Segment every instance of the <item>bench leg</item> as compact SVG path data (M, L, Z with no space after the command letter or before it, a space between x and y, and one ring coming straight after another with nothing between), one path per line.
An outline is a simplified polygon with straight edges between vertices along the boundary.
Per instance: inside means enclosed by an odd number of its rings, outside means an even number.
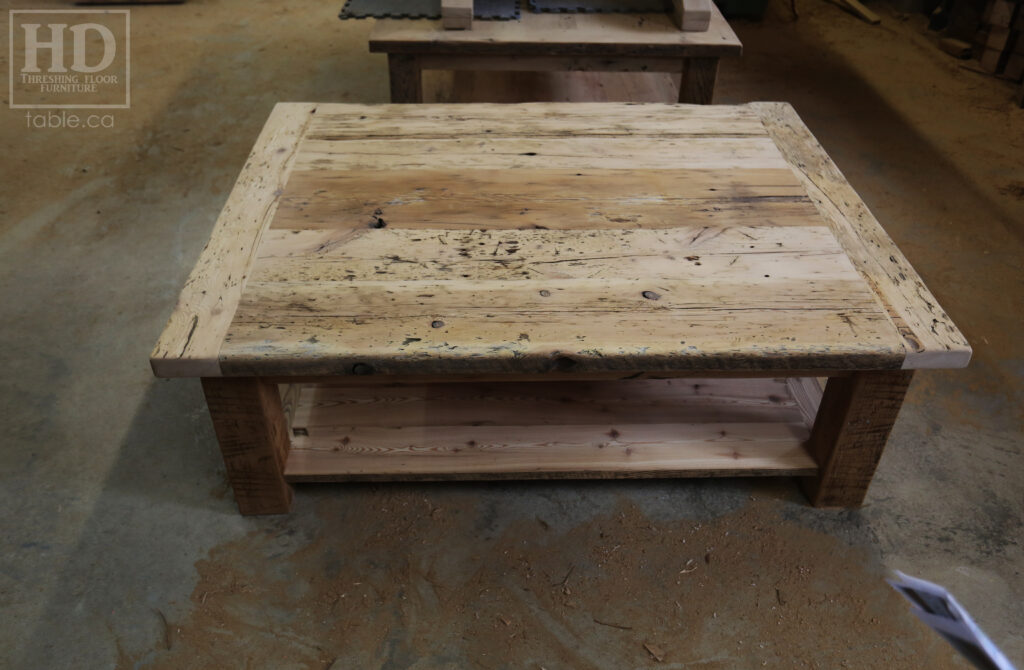
M247 515L288 513L292 498L292 490L284 478L284 467L290 445L287 423L277 385L254 378L202 378L202 385L226 467L228 478L241 514Z
M679 94L679 103L702 104L712 104L719 62L719 58L686 58L684 64Z
M809 444L809 452L819 465L819 475L802 479L803 490L813 505L821 507L856 507L861 505L903 401L913 375L913 370L858 372L848 377L830 378L827 383L815 421Z
M422 103L423 99L422 90L422 71L415 55L401 54L388 54L390 89L391 103Z

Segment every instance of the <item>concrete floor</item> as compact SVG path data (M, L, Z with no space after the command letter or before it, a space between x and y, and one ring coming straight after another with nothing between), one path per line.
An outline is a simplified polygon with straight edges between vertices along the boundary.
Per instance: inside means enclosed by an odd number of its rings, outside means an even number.
M116 114L116 129L29 131L19 110L0 113L4 161L0 183L0 409L8 427L0 456L0 621L0 666L14 668L287 668L966 667L881 581L891 567L946 584L1014 661L1024 663L1022 352L1024 222L1024 111L1013 107L1011 85L961 68L931 43L921 17L898 17L876 1L883 25L867 26L826 1L800 0L802 18L794 24L780 2L762 24L737 23L747 55L722 66L718 101L785 100L792 102L973 344L976 357L967 370L918 374L863 510L842 512L808 509L790 481L755 480L332 486L302 486L288 518L241 518L235 511L197 381L156 381L146 358L270 107L278 100L385 102L385 60L365 53L370 23L334 20L340 1L190 0L186 5L133 8L133 108Z

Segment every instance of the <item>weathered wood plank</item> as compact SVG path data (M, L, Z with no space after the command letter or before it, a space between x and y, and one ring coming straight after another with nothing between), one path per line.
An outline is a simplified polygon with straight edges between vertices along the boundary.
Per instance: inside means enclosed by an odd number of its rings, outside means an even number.
M266 381L281 384L375 387L385 386L466 383L502 384L525 382L555 383L584 381L589 382L613 381L618 382L637 380L685 380L707 378L709 373L696 370L648 371L636 370L630 371L590 372L552 371L540 376L533 374L462 374L412 375L399 377L371 376L294 375L261 377ZM780 372L776 370L747 369L743 370L716 370L713 374L716 379L741 379L746 380L779 378ZM813 377L823 372L818 370L786 369L784 374L796 377ZM847 376L855 372L842 370L829 370L829 378ZM826 379L822 377L818 381L823 385Z
M365 388L327 385L305 386L296 412L292 451L285 469L288 480L501 478L505 476L572 477L786 474L814 473L817 468L802 446L810 429L782 379L741 380L692 379L688 380L495 384L440 384Z
M474 479L568 477L580 478L769 475L799 475L815 472L815 465L801 445L807 434L801 424L624 424L611 431L608 426L472 427L411 427L404 429L358 428L341 430L318 438L296 437L286 470L288 481L315 481L431 479Z
M293 493L282 475L289 448L289 436L281 398L277 385L256 379L203 378L202 383L207 403L224 460L228 479L232 487L240 512L247 515L288 513Z
M550 103L494 104L476 103L421 106L321 104L305 136L315 140L412 139L451 139L453 125L458 124L458 136L464 138L530 137L539 138L593 137L632 135L649 137L767 137L767 132L757 112L744 106L710 106L655 104Z
M905 343L907 353L903 366L907 369L965 367L972 354L971 347L918 275L789 104L783 103L751 103L750 107L760 114L767 129L816 204L823 219L830 225L849 256L886 308Z
M821 226L779 228L772 226L680 226L675 228L623 230L608 229L572 230L418 230L361 228L354 230L268 230L251 281L271 282L372 281L457 281L465 284L481 280L513 280L645 278L652 281L682 280L760 283L769 279L859 281L859 276L828 228Z
M758 283L620 279L429 282L274 282L251 284L220 353L225 374L350 374L364 368L383 374L525 373L567 369L578 371L702 369L853 369L898 367L904 356L889 322L861 281L762 278Z
M620 136L539 138L530 137L462 138L427 140L418 139L368 140L322 140L307 138L301 141L296 170L326 169L335 170L390 170L539 169L674 169L703 170L780 169L788 166L769 137L697 137L653 138L624 134Z
M257 141L217 221L210 239L183 289L173 312L151 355L150 362L155 375L163 377L219 377L218 351L246 282L251 264L256 255L263 233L273 219L278 201L294 162L298 141L316 110L313 104L280 104L275 107Z
M912 369L859 373L840 379L828 380L808 446L811 455L819 467L818 475L803 480L803 488L813 505L827 507L856 507L862 503L902 404L913 375Z
M369 171L311 170L293 173L282 197L272 228L299 229L392 228L531 228L568 229L680 227L691 225L741 224L763 228L808 225L821 226L821 217L790 169L768 170L556 170L543 168L534 170L409 170Z

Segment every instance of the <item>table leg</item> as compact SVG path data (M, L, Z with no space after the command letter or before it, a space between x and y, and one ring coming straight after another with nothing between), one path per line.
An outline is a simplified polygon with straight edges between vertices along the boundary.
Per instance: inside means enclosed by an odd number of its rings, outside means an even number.
M423 102L422 89L422 71L417 58L413 55L388 53L391 103L419 103Z
M815 421L809 444L809 452L819 465L819 475L802 480L804 491L813 505L823 507L856 507L861 505L901 406L913 374L910 370L858 372L848 377L830 378L827 383Z
M287 423L277 385L255 378L202 378L202 384L227 471L240 512L245 515L288 513L293 491L284 478L284 467L290 445Z
M719 62L719 58L686 58L684 64L679 94L679 103L704 104L712 104Z

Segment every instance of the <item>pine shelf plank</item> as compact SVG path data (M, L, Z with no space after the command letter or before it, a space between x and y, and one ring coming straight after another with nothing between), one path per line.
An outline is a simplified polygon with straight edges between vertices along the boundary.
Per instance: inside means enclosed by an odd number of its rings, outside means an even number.
M291 448L284 472L287 481L416 480L558 478L696 477L750 475L814 475L818 468L804 446L811 429L784 379L687 379L604 382L502 383L465 383L367 387L325 384L302 385L291 424Z

